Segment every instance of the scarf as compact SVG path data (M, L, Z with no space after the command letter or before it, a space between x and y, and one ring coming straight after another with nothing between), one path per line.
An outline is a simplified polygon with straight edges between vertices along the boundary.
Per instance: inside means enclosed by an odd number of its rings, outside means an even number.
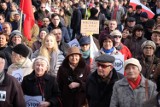
M85 51L81 50L82 56L85 60L86 59L90 56L90 50Z
M112 49L107 50L104 48L102 48L103 50L106 54L110 54L114 51L114 47L110 48Z
M141 79L141 78L140 74L137 79L135 80L137 81L133 81L129 79L127 79L129 84L132 88L133 90L137 88L140 83Z

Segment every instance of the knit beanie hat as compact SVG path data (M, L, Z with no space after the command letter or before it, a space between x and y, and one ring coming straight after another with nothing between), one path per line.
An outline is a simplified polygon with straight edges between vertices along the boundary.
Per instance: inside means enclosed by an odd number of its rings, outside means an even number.
M10 40L16 35L20 36L22 39L23 37L20 31L19 30L15 30L13 31L12 31L10 36Z
M154 48L154 52L156 50L156 46L154 42L150 40L148 40L144 42L143 43L141 46L141 47L143 50L145 46L152 46Z
M40 59L44 60L47 64L48 70L47 68L47 73L50 69L50 64L48 60L45 56L39 56L37 57L36 57L33 63L33 67L32 68L34 69L35 62Z
M141 73L142 67L137 59L133 58L131 58L127 60L124 62L124 69L126 70L127 65L132 64L138 67L138 68Z
M23 44L19 44L17 45L11 50L18 54L26 58L28 56L29 52L29 51L28 47Z

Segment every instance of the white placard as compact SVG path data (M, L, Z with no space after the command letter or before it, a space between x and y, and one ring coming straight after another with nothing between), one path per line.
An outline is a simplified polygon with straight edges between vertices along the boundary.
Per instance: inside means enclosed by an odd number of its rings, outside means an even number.
M115 58L114 67L116 70L118 72L124 75L124 55L113 55Z
M6 101L6 91L0 91L0 101Z
M16 70L12 72L12 76L16 78L18 81L19 82L21 83L23 79L23 73L22 69L17 69L19 70Z
M26 107L39 107L37 106L41 103L39 102L42 102L42 96L31 96L25 95L24 97L25 99Z
M80 46L78 40L76 38L74 39L68 43L70 47L74 47L75 46L80 48Z

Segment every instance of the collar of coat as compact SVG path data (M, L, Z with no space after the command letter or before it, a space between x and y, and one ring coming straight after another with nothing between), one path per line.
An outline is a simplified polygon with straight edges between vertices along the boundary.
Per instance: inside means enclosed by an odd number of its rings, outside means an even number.
M122 79L120 83L119 81L119 85L125 86L129 86L129 84L126 77ZM141 81L139 86L144 87L145 87L145 82L146 78L141 74Z
M34 81L36 79L35 76L35 71L34 71L28 76L28 80ZM48 81L49 80L49 76L46 72L43 76L44 79Z

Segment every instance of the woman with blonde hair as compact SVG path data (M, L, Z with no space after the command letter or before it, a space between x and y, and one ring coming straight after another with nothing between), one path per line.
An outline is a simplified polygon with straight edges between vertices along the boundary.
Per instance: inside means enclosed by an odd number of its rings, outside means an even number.
M51 65L49 72L48 72L50 75L57 76L57 72L59 68L59 67L64 59L63 52L61 52L58 48L58 47L55 36L54 35L50 33L51 34L47 34L42 43L42 45L39 50L38 50L33 53L32 58L34 58L38 56L38 55L45 56L50 62L50 67Z

